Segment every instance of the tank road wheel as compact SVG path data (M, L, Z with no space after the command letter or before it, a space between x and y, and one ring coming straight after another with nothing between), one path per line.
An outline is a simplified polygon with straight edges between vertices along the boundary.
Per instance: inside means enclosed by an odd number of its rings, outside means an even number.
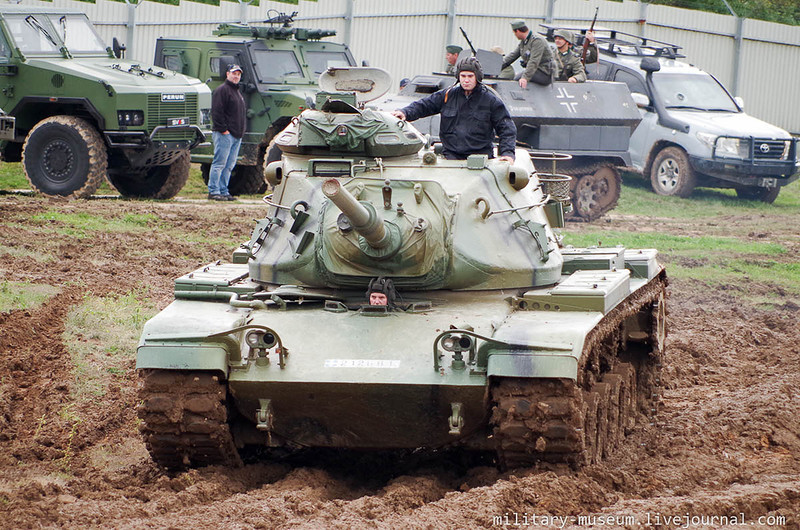
M95 192L105 179L107 164L107 155L105 143L95 127L83 119L71 116L53 116L40 121L30 132L25 140L22 152L22 162L26 177L34 189L46 195L82 198L89 197Z
M574 215L584 221L592 221L600 217L615 207L621 192L621 176L614 166L604 165L598 168L592 173L574 177L575 183L572 192L572 201Z
M665 287L667 278L662 274L641 288L605 316L586 338L578 380L496 377L490 381L491 420L499 467L506 469L531 465L538 462L558 463L578 466L598 462L612 453L635 425L639 409L652 406L659 384L658 374L666 331ZM620 335L624 332L625 320L641 314L649 328L646 335L650 348L632 347L620 353ZM597 367L606 366L604 373L596 374Z
M176 470L211 465L240 466L241 462L228 424L227 393L226 385L215 375L200 372L190 373L159 370L148 370L143 373L143 382L139 392L140 403L137 416L142 420L139 428L152 459L158 464L170 470Z
M683 150L677 147L667 147L659 152L651 166L651 187L658 195L673 196L685 198L691 195L696 185L697 178L686 154Z
M157 199L171 199L183 188L189 177L190 165L190 153L185 152L169 165L163 166L156 166L142 170L121 171L110 173L109 179L116 189L124 196Z
M770 204L774 202L779 194L781 188L778 186L770 188L760 187L744 187L736 188L737 195L740 199L758 201L764 202Z

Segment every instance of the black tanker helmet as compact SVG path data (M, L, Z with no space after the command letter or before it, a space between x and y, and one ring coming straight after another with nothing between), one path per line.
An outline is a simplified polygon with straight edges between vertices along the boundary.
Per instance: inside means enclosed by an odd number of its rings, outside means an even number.
M470 71L475 73L477 82L480 83L483 79L483 71L480 63L476 57L466 57L457 63L455 75L456 80L459 80L459 76L462 71Z

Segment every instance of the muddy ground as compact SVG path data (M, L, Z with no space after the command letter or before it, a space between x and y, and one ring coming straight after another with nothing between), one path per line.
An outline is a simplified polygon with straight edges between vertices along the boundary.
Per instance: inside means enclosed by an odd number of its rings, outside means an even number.
M136 429L137 380L132 353L119 379L101 396L70 408L76 382L70 355L63 339L66 315L89 291L98 297L144 289L159 309L170 303L173 278L218 258L228 259L234 246L248 236L252 220L265 212L259 203L217 204L195 201L158 203L114 200L58 201L22 196L0 196L0 281L41 283L58 286L59 292L37 308L0 313L0 526L4 528L383 528L582 527L732 527L739 523L755 528L800 526L800 301L765 282L711 288L695 279L673 279L669 289L669 333L662 404L650 423L639 425L620 450L604 463L579 470L520 469L502 474L490 465L469 465L428 459L399 465L353 454L330 460L250 462L241 469L207 468L169 475L151 462ZM754 241L776 240L789 248L780 259L796 263L800 252L796 215L765 220L763 213L683 222L612 214L597 225L573 225L570 229L656 230L678 235L727 234ZM63 232L64 223L41 214L54 211L113 219L129 214L155 219L145 231L91 231L88 238ZM742 290L773 295L776 302L766 309L742 298ZM688 259L665 256L665 261L689 267ZM201 230L202 239L185 236Z

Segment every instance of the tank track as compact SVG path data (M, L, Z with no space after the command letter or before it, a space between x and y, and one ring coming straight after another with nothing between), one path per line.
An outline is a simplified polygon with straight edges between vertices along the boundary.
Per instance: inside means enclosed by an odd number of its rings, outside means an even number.
M570 187L570 196L572 204L572 212L566 214L566 219L570 221L589 222L599 218L609 211L615 208L621 193L621 177L619 172L613 164L607 163L598 163L588 165L559 168L557 172L574 177ZM609 176L611 181L611 185L604 181L601 189L596 189L598 185L596 173L605 167L612 172ZM590 195L587 198L581 195Z
M227 422L228 414L226 403L227 388L214 374L199 372L179 372L163 370L147 370L143 372L139 396L141 401L138 410L138 416L142 421L139 428L149 452L156 463L170 470L178 470L208 465L241 466L242 462L237 451Z
M624 436L632 430L640 413L649 413L657 399L664 333L666 275L662 271L660 275L638 290L605 316L587 336L576 381L561 379L497 378L491 386L493 436L501 469L529 466L542 462L564 464L576 467L599 462L614 451ZM648 312L650 330L647 342L651 345L651 352L622 359L618 354L626 350L623 331L625 320L641 310Z

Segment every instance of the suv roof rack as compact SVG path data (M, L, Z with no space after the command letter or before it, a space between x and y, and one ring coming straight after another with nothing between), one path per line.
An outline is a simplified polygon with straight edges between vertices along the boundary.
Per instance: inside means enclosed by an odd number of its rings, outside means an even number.
M639 36L620 31L598 28L594 30L599 51L613 56L662 57L669 59L674 59L687 57L679 51L683 48L678 45ZM542 24L546 31L542 33L548 40L553 40L553 32L557 29L567 29L577 34L577 44L582 45L588 28L557 26Z

